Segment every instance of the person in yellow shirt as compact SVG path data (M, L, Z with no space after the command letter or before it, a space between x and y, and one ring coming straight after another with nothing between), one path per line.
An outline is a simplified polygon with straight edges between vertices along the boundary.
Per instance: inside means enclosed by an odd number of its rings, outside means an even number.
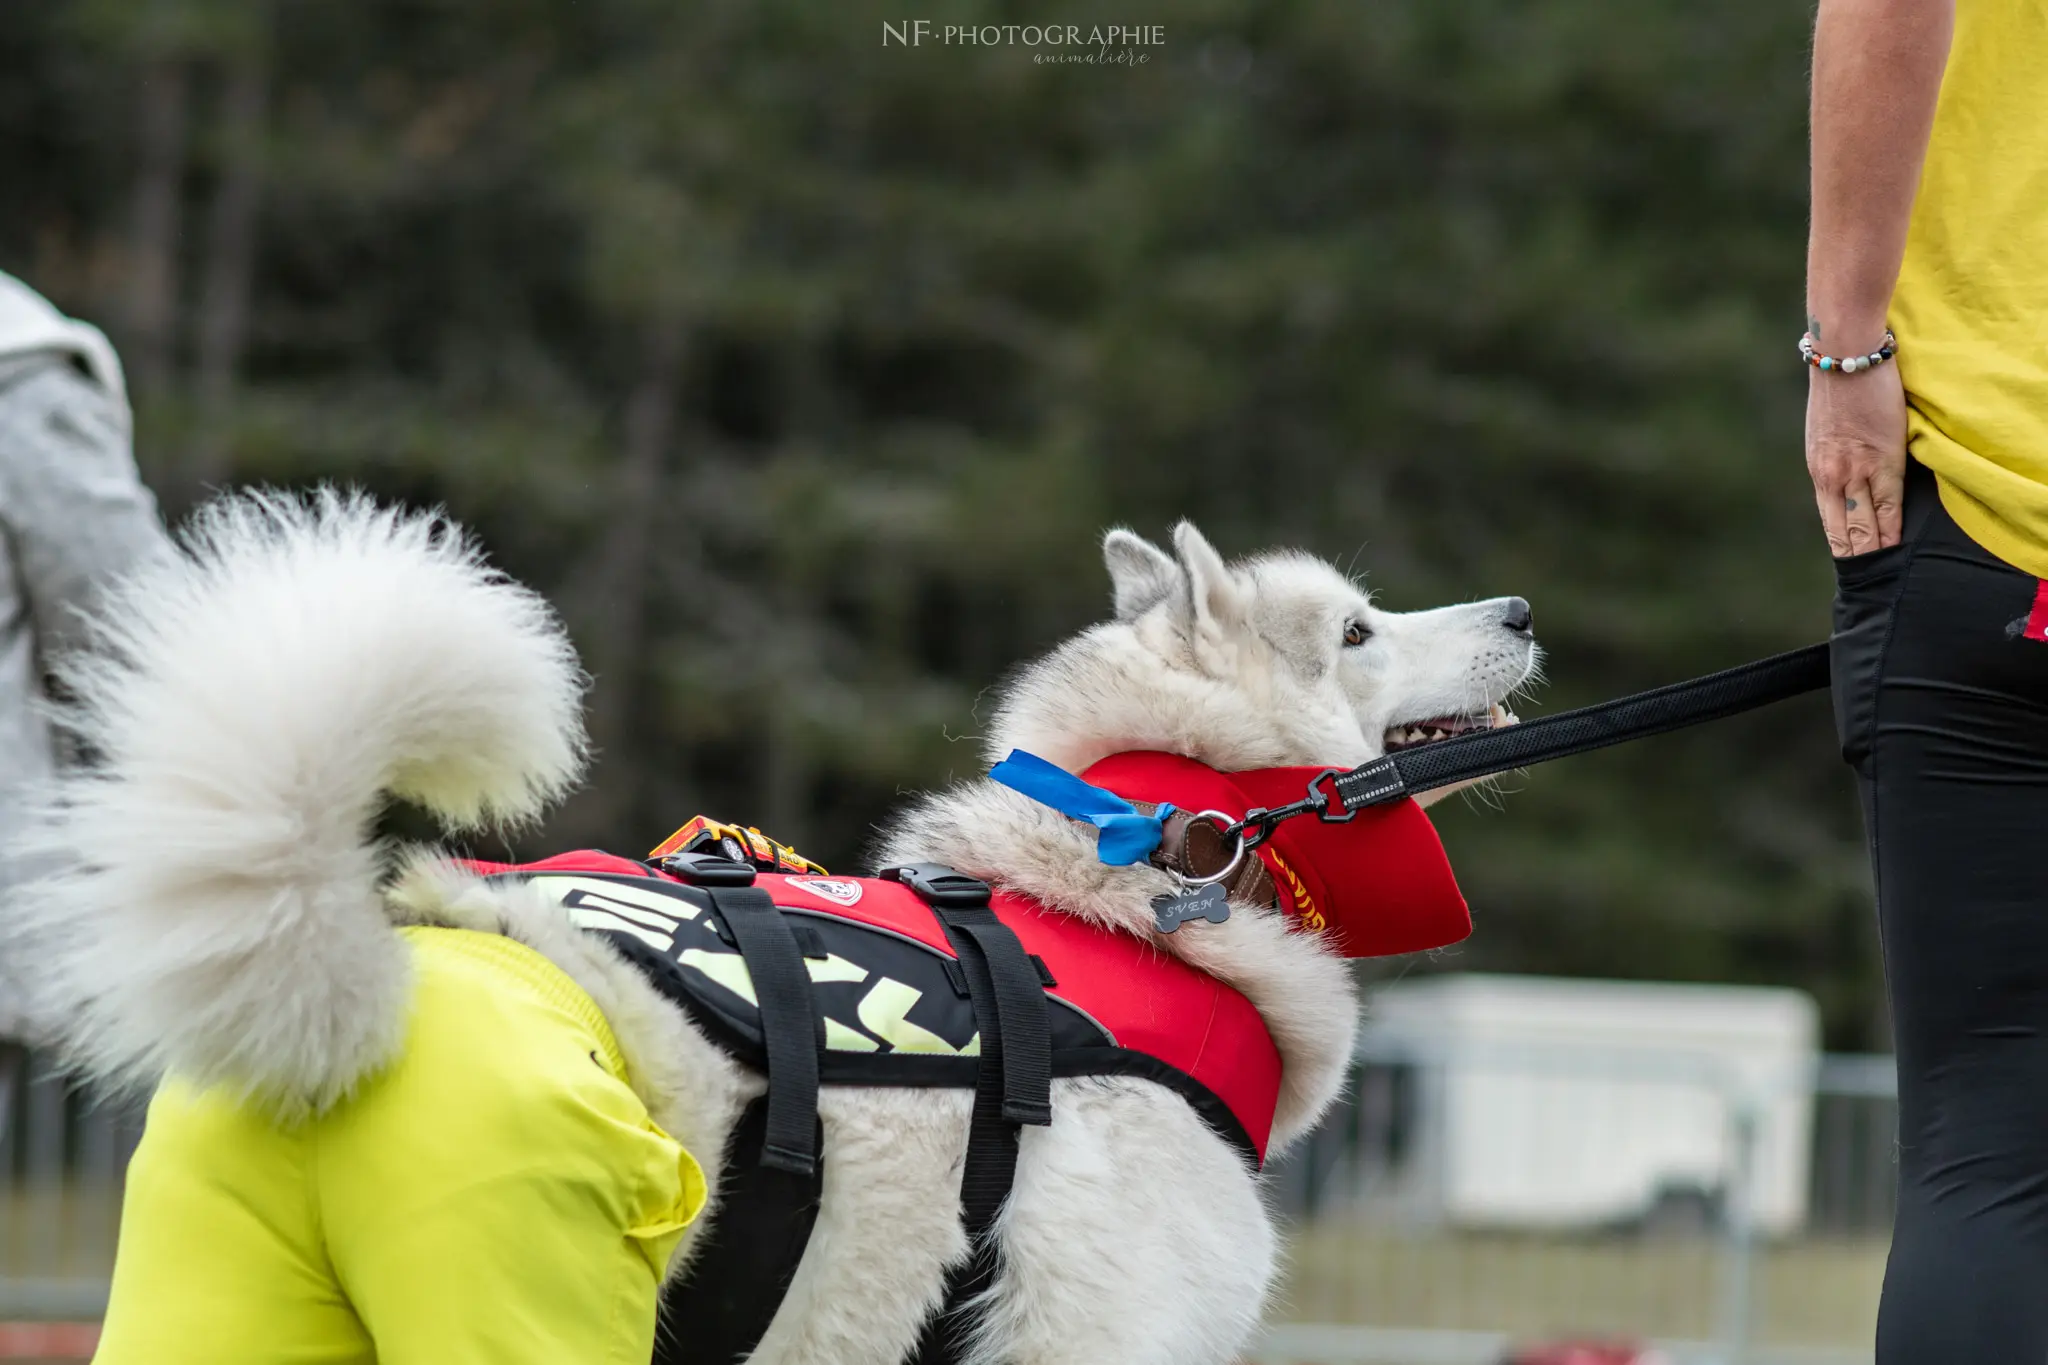
M653 1354L659 1287L672 1250L705 1201L705 1179L691 1155L657 1128L626 1081L620 1048L599 1008L563 971L531 948L499 934L414 926L400 930L411 950L415 997L400 1058L336 1106L295 1124L220 1088L199 1093L173 1079L156 1094L128 1179L120 1247L97 1365L220 1365L224 1362L291 1362L296 1365L647 1365Z
M2048 463L2048 0L1820 0L1814 49L1811 231L1808 272L1806 457L1836 574L1832 660L1836 717L1844 754L1857 773L1872 859L1899 1071L1899 1202L1877 1328L1877 1365L2036 1365L2048 1355L2048 893L2039 853L2048 823Z

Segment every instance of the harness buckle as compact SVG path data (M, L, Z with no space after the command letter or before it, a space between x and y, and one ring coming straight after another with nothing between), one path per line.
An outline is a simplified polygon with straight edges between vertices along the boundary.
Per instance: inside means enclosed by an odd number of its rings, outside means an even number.
M659 868L693 885L716 887L750 887L756 879L756 869L750 864L725 858L716 854L697 852L681 852L665 856L656 864Z
M991 892L987 883L937 863L915 863L883 868L877 874L880 879L897 882L909 888L933 909L969 909L986 907L990 904Z

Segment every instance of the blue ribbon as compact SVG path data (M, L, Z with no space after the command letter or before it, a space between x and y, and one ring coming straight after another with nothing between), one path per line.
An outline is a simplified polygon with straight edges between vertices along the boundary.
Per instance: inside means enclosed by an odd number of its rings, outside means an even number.
M1169 804L1161 804L1153 816L1142 815L1128 802L1112 792L1094 786L1050 762L1020 750L1015 750L990 770L990 778L1071 817L1094 824L1098 829L1098 855L1101 862L1112 865L1131 865L1145 860L1162 842L1164 821L1175 809Z

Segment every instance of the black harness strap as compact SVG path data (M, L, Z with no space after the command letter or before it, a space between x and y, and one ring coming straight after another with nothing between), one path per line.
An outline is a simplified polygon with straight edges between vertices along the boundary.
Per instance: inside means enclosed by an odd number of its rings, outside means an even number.
M879 875L906 884L933 908L964 970L980 1036L981 1053L961 1189L962 1222L971 1244L970 1257L948 1274L943 1307L928 1321L912 1365L949 1365L963 1358L981 1317L978 1299L992 1286L1001 1263L995 1225L1013 1187L1021 1124L1050 1125L1050 1029L1041 976L1013 931L992 913L987 884L932 863L885 869Z
M801 1263L820 1206L822 1191L822 1127L818 1113L820 1054L824 1046L823 1016L815 1007L805 960L794 933L768 893L752 886L752 867L697 855L673 867L704 893L747 967L759 1009L768 1092L748 1106L731 1138L720 1189L721 1209L689 1277L665 1288L653 1365L737 1365L751 1355L772 1322Z
M824 1047L823 1021L813 1002L805 960L792 931L767 892L750 886L704 888L747 965L759 1007L768 1081L765 1129L759 1164L801 1176L811 1176L818 1168L819 1051Z
M751 886L752 868L698 855L666 864L702 891L748 967L759 1012L768 1094L749 1108L732 1138L719 1218L689 1277L665 1292L654 1365L735 1365L751 1353L772 1321L800 1265L822 1196L821 1127L817 1112L823 1027L796 935L768 894ZM995 1226L1013 1188L1021 1125L1051 1123L1052 1026L1041 967L991 909L989 886L934 863L886 869L880 875L908 886L929 905L951 944L966 987L980 1046L960 1202L971 1255L947 1275L942 1308L925 1324L913 1365L958 1365L982 1322L982 1299L1001 1269Z
M1000 1116L1007 1124L1046 1126L1051 1123L1049 1089L1051 1052L1050 1029L1041 976L1016 935L986 905L972 909L935 908L968 974L969 988L983 1042L981 1076L996 1071ZM984 998L993 1010L982 1009Z
M1448 785L1718 719L1829 686L1828 646L1820 643L1694 679L1508 727L1477 732L1394 753L1328 779L1345 812Z
M766 1135L769 1101L764 1095L748 1105L727 1144L727 1163L719 1184L720 1208L696 1251L688 1275L665 1285L652 1365L739 1365L754 1352L779 1310L803 1258L821 1205L823 1163L808 1176L756 1163Z
M1201 1082L1148 1052L1132 1051L1076 1006L1044 993L1057 983L993 911L988 885L934 864L886 872L924 900L945 936L945 945L843 915L779 907L753 885L755 868L707 854L685 853L664 858L660 868L689 884L685 887L608 870L559 874L568 884L553 889L571 920L621 953L720 1047L768 1080L727 1137L717 1216L702 1233L686 1276L665 1286L652 1365L739 1365L754 1354L796 1279L822 1206L824 1157L819 1085L974 1087L959 1201L970 1254L946 1274L940 1303L915 1345L914 1365L959 1365L986 1319L985 1299L1003 1267L997 1225L1014 1187L1022 1123L1049 1124L1051 1077L1132 1076L1174 1089L1255 1169L1259 1153L1236 1112ZM849 998L829 985L813 988L805 958L834 952L873 973L886 968L924 997L921 1018L954 1053L845 1053L822 1048L824 1018L842 1018ZM729 970L736 952L751 982L708 971L702 959L713 955Z

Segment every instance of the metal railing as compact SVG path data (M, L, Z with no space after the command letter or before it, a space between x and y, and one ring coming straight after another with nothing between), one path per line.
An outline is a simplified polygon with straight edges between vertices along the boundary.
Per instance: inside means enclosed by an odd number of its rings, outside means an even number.
M0 1043L0 1318L91 1319L104 1310L118 1228L122 1177L142 1130L140 1108L100 1103L20 1047Z
M1895 1195L1895 1080L1891 1057L1826 1057L1764 1074L1691 1052L1533 1045L1448 1048L1367 1033L1347 1098L1320 1130L1270 1169L1270 1197L1294 1222L1291 1265L1260 1362L1326 1365L1496 1365L1513 1342L1572 1336L1652 1343L1676 1365L1847 1365L1868 1360ZM1616 1204L1614 1190L1638 1191Z
M1829 1057L1786 1081L1788 1094L1760 1094L1683 1055L1598 1056L1583 1049L1524 1048L1483 1058L1486 1094L1517 1096L1523 1137L1539 1139L1546 1105L1570 1107L1562 1132L1640 1123L1642 1103L1676 1105L1714 1161L1684 1165L1640 1208L1579 1224L1478 1218L1424 1197L1444 1190L1445 1145L1470 1138L1430 1122L1429 1107L1445 1103L1444 1070L1453 1060L1410 1045L1368 1044L1357 1059L1350 1095L1317 1133L1269 1170L1269 1196L1292 1222L1290 1267L1265 1344L1253 1359L1275 1365L1496 1365L1511 1342L1569 1333L1655 1341L1674 1365L1847 1365L1866 1360L1893 1205L1895 1103L1891 1058ZM141 1132L140 1108L99 1103L17 1048L0 1052L0 1318L92 1319L104 1308L117 1231L122 1174ZM1785 1112L1795 1114L1801 1155L1796 1208L1757 1211L1758 1153L1781 1160Z

